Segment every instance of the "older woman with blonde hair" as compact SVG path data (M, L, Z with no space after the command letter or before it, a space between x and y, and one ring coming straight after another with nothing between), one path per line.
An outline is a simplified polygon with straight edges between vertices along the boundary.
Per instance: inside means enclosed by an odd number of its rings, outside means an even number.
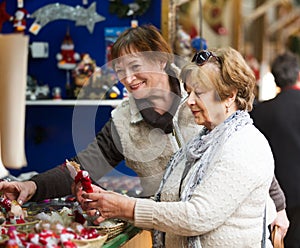
M266 139L255 127L248 113L251 109L254 96L253 91L255 83L255 77L239 52L231 48L226 48L213 51L203 51L196 54L192 62L184 67L181 74L188 96L187 103L194 116L196 123L204 126L203 130L193 138L172 157L168 164L158 191L153 199L138 199L122 196L118 194L101 190L95 193L87 193L83 195L87 200L86 205L87 209L98 209L102 214L103 219L114 217L125 218L132 221L138 227L149 229L155 229L154 242L155 247L249 247L261 247L263 243L268 247L272 246L265 234L266 223L270 223L276 214L274 205L269 196L269 189L274 173L274 163L271 150Z

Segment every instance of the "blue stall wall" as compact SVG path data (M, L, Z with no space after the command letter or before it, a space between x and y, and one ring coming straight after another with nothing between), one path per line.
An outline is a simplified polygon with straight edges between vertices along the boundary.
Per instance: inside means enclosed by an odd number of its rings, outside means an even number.
M99 107L95 118L87 118L83 115L79 132L81 136L79 144L75 144L72 129L74 127L73 118L73 106L33 106L29 105L26 109L25 142L25 149L28 165L20 170L10 170L11 174L17 176L24 172L28 172L32 171L43 172L59 164L63 163L65 159L76 155L77 152L87 146L94 138L87 134L91 124L94 128L94 135L99 131L110 117L111 107ZM68 20L55 20L42 27L37 35L31 34L28 30L34 20L31 18L27 19L27 28L25 32L30 38L30 44L33 42L47 42L49 45L49 57L42 59L34 59L29 56L28 65L28 74L35 77L39 84L48 84L51 89L57 86L61 87L63 91L62 94L63 98L66 80L66 71L58 69L57 65L56 54L60 52L60 46L68 29L75 45L75 51L80 54L87 53L96 61L97 65L101 67L105 64L105 47L104 30L108 27L127 27L131 25L132 18L126 18L120 19L114 14L109 14L109 0L88 1L88 5L82 5L82 0L63 0L59 1L47 0L24 0L24 7L30 14L38 9L49 4L58 3L73 6L80 5L87 9L93 2L96 2L97 13L105 17L104 21L95 24L93 32L91 34L86 27L80 26L76 26L74 21ZM161 1L157 0L152 0L148 11L143 15L136 18L140 25L145 24L153 24L160 29L161 13ZM14 14L17 8L17 0L6 0L6 10L10 15ZM135 175L135 173L129 169L121 162L117 169L128 175ZM13 33L12 22L5 22L3 26L2 33ZM86 106L82 108L82 113L87 114L94 111L94 106ZM124 4L134 2L123 0Z
M76 114L74 115L74 106L27 106L26 113L25 140L25 151L28 165L19 170L14 170L10 169L10 173L16 177L23 173L35 171L40 173L45 171L65 162L66 159L70 159L92 142L96 133L101 129L109 118L112 108L111 106L76 106ZM136 175L132 170L126 167L123 160L117 167L116 170L126 175ZM111 174L115 174L116 171L112 171Z
M102 67L105 63L105 46L104 29L108 27L127 27L131 25L132 18L120 18L115 14L109 14L109 0L93 1L89 0L87 5L82 4L83 0L62 0L58 1L50 0L24 0L24 7L30 14L47 5L57 3L75 7L79 5L87 9L92 3L96 2L96 12L107 19L103 21L97 22L92 33L84 26L76 26L75 21L67 20L56 20L50 22L42 28L37 35L30 33L29 29L35 18L27 18L27 28L25 34L30 35L30 44L33 42L47 42L49 45L49 58L41 59L35 59L29 58L28 69L28 74L35 77L40 84L47 84L51 87L58 86L64 89L66 81L66 72L57 68L56 54L61 51L60 47L68 29L75 45L75 51L80 54L87 53L95 60L98 66ZM152 0L149 8L145 14L136 18L140 25L145 24L153 24L160 29L161 15L161 1L157 0ZM17 0L6 0L6 9L7 13L13 16L17 9ZM2 33L9 33L13 32L12 22L5 22L2 29ZM124 0L123 3L126 4L134 2L133 0Z

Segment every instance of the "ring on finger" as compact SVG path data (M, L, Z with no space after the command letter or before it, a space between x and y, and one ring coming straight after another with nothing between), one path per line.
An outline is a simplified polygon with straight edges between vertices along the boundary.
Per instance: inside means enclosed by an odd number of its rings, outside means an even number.
M95 213L95 217L97 217L101 216L101 212L97 209Z

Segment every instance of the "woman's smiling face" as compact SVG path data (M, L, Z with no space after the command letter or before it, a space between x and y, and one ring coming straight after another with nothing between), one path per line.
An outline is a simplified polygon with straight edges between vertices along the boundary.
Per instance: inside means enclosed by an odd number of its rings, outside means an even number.
M154 63L154 62L141 54L132 54L124 56L118 58L114 66L115 71L120 81L126 88L136 99L147 98L151 96L162 94L157 92L157 88L160 91L169 91L169 86L167 78L167 75L164 71L165 63L161 62Z

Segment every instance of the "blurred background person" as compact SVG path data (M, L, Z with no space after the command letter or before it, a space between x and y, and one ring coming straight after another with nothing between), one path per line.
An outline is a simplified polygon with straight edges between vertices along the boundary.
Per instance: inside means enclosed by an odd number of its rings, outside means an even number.
M255 108L251 113L251 115L257 128L265 135L269 142L273 152L275 160L275 174L285 194L287 206L286 211L290 222L290 226L285 238L285 248L300 248L300 186L299 182L300 174L300 88L299 57L289 51L276 57L271 66L271 71L274 77L276 84L281 90L279 94L273 99L260 103Z

